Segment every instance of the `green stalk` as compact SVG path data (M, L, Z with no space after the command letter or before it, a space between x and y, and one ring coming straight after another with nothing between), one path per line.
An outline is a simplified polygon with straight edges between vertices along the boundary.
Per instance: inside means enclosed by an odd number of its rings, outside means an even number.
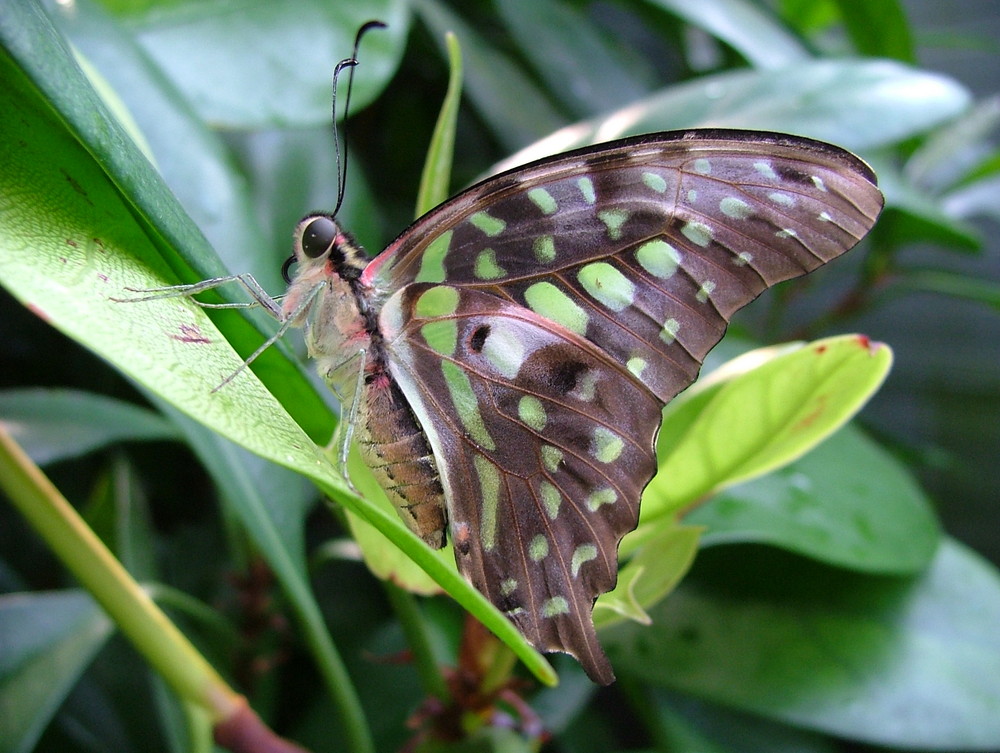
M460 47L456 36L449 32L446 36L450 68L448 88L432 136L424 166L417 198L416 215L418 217L441 203L448 197L456 131L457 116L461 99L462 79L462 63Z
M245 700L233 690L157 606L143 588L135 581L49 480L12 438L4 425L0 422L0 484L12 502L47 543L50 549L103 607L134 646L159 673L180 697L205 709L214 723L231 718L245 705Z

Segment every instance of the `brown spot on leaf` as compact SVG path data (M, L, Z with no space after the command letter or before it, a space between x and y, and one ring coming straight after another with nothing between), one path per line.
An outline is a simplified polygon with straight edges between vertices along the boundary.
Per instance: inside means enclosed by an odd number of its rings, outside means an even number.
M170 335L171 338L181 342L205 344L210 344L211 340L203 335L198 327L194 325L182 324L180 327L181 335Z

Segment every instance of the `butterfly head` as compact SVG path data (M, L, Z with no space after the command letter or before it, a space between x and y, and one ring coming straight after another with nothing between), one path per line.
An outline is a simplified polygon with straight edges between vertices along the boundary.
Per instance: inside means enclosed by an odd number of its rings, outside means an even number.
M334 218L329 215L318 214L308 216L301 220L295 228L293 254L284 264L282 272L289 283L289 269L293 263L299 265L293 276L296 280L309 276L320 276L334 273L351 283L357 281L367 263L364 251L350 234L342 230Z

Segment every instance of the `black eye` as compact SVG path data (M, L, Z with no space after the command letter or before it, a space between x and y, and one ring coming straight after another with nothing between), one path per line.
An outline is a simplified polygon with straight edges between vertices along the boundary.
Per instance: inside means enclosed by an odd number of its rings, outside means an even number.
M321 216L313 219L303 229L301 237L301 247L305 257L317 259L327 253L334 243L338 233L337 225L328 217Z

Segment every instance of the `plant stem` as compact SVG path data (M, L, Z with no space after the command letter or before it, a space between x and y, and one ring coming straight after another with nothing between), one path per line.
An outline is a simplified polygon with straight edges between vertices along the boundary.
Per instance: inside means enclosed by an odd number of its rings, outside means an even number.
M0 484L14 504L46 542L52 551L101 605L136 648L161 675L181 698L205 708L214 723L231 717L245 702L222 678L151 599L149 595L129 574L69 503L8 433L7 428L0 421Z

